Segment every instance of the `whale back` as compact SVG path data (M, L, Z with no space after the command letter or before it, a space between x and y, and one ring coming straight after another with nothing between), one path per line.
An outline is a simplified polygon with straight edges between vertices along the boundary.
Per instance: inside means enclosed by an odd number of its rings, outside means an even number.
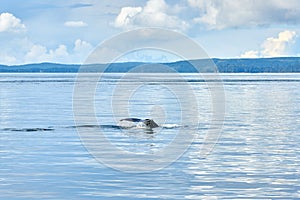
M146 127L150 128L154 128L159 127L158 124L155 123L154 120L150 119L146 119L145 118L144 123L146 126Z
M137 123L136 126L136 127L141 128L146 128L150 129L155 128L160 126L155 122L154 121L153 119L146 119L142 120L144 119L134 118L124 118L126 119L121 119L120 122L127 122L125 121L130 122ZM132 123L130 126L126 125L126 127L132 127Z

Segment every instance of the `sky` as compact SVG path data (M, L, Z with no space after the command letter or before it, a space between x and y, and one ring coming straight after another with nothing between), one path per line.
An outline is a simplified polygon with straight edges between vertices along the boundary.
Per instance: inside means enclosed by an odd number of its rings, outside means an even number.
M0 0L0 64L15 65L30 63L50 62L61 63L83 63L93 50L104 41L126 31L149 27L163 28L184 34L202 47L211 58L257 58L291 56L300 56L300 0L294 0L169 0L129 0L125 1L113 0ZM140 52L127 57L125 61L135 61L164 62L173 61L174 57L155 53L146 53Z

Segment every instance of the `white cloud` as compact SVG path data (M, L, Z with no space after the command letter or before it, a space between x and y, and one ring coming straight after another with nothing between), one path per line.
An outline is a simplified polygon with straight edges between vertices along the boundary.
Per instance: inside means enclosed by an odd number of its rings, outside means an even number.
M114 22L115 27L128 29L138 27L148 26L153 27L161 27L173 29L178 30L186 30L188 27L188 23L184 21L179 18L174 14L174 10L180 11L177 4L173 7L169 6L164 0L149 0L144 7L123 7Z
M218 29L231 28L242 27L263 26L275 24L296 24L300 23L299 12L300 14L300 1L296 0L270 0L266 1L256 0L188 0L189 6L198 10L198 16L194 17L194 22L206 25L210 29Z
M93 48L91 44L87 42L80 39L77 39L74 44L74 51L76 52L80 52L84 51L84 52L88 51L92 51L90 50Z
M25 62L28 63L48 62L65 63L82 63L87 57L90 53L93 48L91 44L87 42L80 39L77 39L74 43L74 45L73 50L68 51L67 47L66 46L61 44L55 49L48 49L44 46L37 44L33 45L30 49L25 56Z
M280 32L277 37L270 37L265 40L262 44L260 50L251 50L246 52L241 55L241 57L245 58L268 57L272 57L287 56L288 54L288 47L294 42L296 35L296 31L286 30L281 32Z
M44 62L63 63L83 63L87 58L93 50L93 46L89 42L79 39L75 40L73 44L67 46L63 44L58 45L54 48L48 48L47 46L30 41L28 38L26 38L13 40L9 42L9 46L6 46L0 49L0 64L9 65L17 65L27 63L40 63ZM14 48L19 44L20 48Z
M47 60L46 55L47 55L47 51L46 47L45 47L41 45L33 45L28 53L26 54L25 59L28 62L38 62L45 61Z
M13 14L9 13L4 13L0 14L0 32L20 32L25 30L26 28L24 24L22 24L21 20L15 17Z
M265 57L271 57L282 56L286 55L287 46L293 42L297 32L293 31L285 30L287 31L280 32L276 38L272 37L266 39L262 45L263 50L262 51L262 55Z
M251 50L249 51L247 51L240 56L242 58L258 58L259 56L259 51Z
M59 46L58 48L54 50L50 50L50 53L51 57L55 58L57 57L61 57L63 58L68 56L69 55L67 49L68 48L64 45L59 45Z
M155 15L155 13L164 12L168 9L168 6L164 0L149 0L144 8L144 12L150 13L154 13Z
M74 43L73 54L71 56L73 63L83 63L91 53L93 49L93 46L89 43L80 39L77 39Z
M58 62L62 61L62 62L66 61L66 60L69 55L67 51L67 47L64 45L60 45L54 50L46 50L48 49L44 46L37 44L35 45L33 45L29 51L25 56L25 62L28 63L47 62Z
M121 10L121 11L115 20L114 26L115 25L117 27L124 27L128 26L131 22L132 18L133 18L139 13L143 10L142 9L141 7L123 7Z
M198 17L195 17L193 21L197 23L203 23L208 25L211 26L215 25L217 22L218 12L219 12L217 8L214 6L214 2L209 0L190 0L188 1L191 7L194 7L199 8L202 13L202 15Z
M88 26L88 24L82 21L68 21L63 24L67 27L84 27Z

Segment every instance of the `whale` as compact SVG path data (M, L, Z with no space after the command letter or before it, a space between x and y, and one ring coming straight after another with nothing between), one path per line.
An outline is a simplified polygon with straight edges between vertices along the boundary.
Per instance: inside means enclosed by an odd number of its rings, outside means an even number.
M159 125L152 119L147 119L131 118L126 118L119 120L122 121L127 121L137 123L137 127L142 128L146 128L150 129L159 127Z

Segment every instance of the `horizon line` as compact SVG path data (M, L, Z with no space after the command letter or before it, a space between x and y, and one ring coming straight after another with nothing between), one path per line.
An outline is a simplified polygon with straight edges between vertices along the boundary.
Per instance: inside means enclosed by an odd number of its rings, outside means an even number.
M278 57L268 57L248 58L237 58L239 57L233 58L216 58L218 57L210 58L206 58L190 59L184 60L168 61L164 62L144 61L126 61L114 62L108 63L110 62L104 63L67 63L51 62L47 61L41 62L32 63L16 64L11 65L5 64L1 64L0 62L0 66L15 67L29 65L51 64L62 65L99 65L118 64L135 63L154 64L168 64L180 62L186 62L202 60L247 60L253 60L272 59L279 59L296 58L300 58L300 56L282 56Z

